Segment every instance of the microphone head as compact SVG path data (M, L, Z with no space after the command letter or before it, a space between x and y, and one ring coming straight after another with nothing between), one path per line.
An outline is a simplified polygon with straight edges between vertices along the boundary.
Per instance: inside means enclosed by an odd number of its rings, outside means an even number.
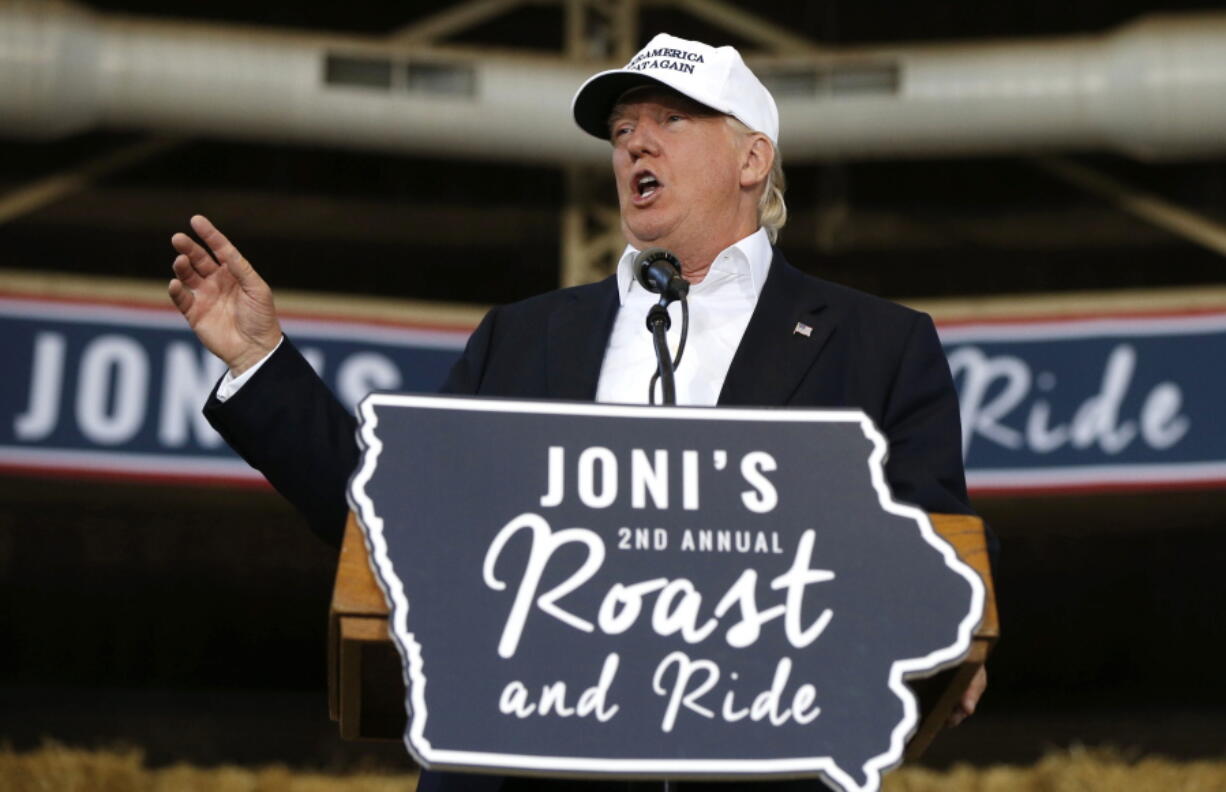
M678 258L672 252L660 247L653 247L640 252L633 262L632 269L638 282L645 288L654 293L661 293L668 288L670 281L675 278L680 279L680 264Z

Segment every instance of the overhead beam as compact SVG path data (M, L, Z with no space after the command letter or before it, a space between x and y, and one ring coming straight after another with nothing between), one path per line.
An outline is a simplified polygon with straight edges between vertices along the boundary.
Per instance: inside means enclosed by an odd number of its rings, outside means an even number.
M470 28L502 14L517 6L525 4L525 0L468 0L408 25L393 32L388 38L399 43L431 43Z
M696 17L716 25L756 43L769 51L781 54L812 54L822 51L820 47L810 39L800 36L753 13L746 11L723 0L643 0L654 5L672 6L686 11Z
M567 56L574 59L601 59L607 57L620 61L628 60L638 47L640 4L674 7L750 40L769 51L781 54L812 54L821 50L815 42L723 0L468 0L394 31L388 39L400 43L434 43L501 15L518 6L529 4L560 5L565 15L565 48ZM593 41L594 31L588 23L591 11L604 17L609 27L608 41Z
M1098 171L1065 158L1045 157L1034 160L1038 167L1058 179L1103 199L1124 211L1153 225L1226 257L1226 227L1203 215L1180 206L1159 196L1133 187Z
M155 137L122 148L73 167L42 178L0 196L0 225L32 213L88 188L97 181L109 175L149 160L177 147L182 143L182 139L169 137Z

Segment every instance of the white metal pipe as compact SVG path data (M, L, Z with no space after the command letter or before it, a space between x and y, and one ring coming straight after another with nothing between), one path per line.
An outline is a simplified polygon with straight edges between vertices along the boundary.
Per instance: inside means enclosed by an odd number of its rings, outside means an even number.
M77 7L53 0L43 3L26 0L0 2L0 129L11 134L29 137L56 137L82 130L98 122L98 86L93 78L96 72L98 38L94 19Z
M136 128L217 136L524 161L594 161L608 157L608 145L577 132L569 117L569 97L587 75L585 67L562 65L553 59L506 56L477 57L422 48L391 47L372 39L269 31L259 29L96 15L68 3L10 2L0 3L0 131L28 137L54 137L95 127ZM391 89L325 82L328 56L391 61ZM412 92L405 87L403 69L410 63L470 72L471 94Z
M97 15L69 3L0 0L0 133L50 138L99 126L529 162L596 162L608 159L608 146L577 132L569 118L569 97L594 67L561 59L411 46L384 40ZM1069 150L1113 150L1146 159L1187 159L1226 153L1226 13L1144 18L1108 34L1029 41L871 48L752 61L754 66L775 89L783 124L780 142L789 162L840 158L942 156ZM361 85L362 58L383 85Z
M815 101L780 101L781 143L790 159L993 154L1062 150L1111 150L1148 160L1208 157L1226 152L1226 13L1146 17L1108 34L1043 40L893 48L846 53L830 68L896 68L898 88L892 92L828 95Z

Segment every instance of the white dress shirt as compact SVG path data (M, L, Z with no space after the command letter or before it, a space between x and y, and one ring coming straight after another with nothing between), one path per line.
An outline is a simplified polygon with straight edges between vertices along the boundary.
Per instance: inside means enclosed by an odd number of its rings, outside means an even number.
M715 405L768 273L773 253L766 231L761 228L718 254L704 279L689 289L689 333L682 359L675 373L676 395L678 405ZM597 402L648 403L648 386L657 366L651 333L646 326L646 315L659 297L642 287L632 273L632 262L638 251L628 245L618 264L617 277L621 305L605 352L596 395ZM667 337L674 358L682 326L680 303L669 305L671 324ZM656 403L661 401L661 385L656 383Z
M224 403L242 388L282 344L285 336L282 336L272 350L258 362L236 377L227 369L216 391L216 397L218 401Z
M768 273L773 253L766 231L761 228L718 254L704 279L689 289L690 327L685 351L675 374L676 393L678 405L715 406L734 355L747 326ZM599 403L648 403L648 386L657 366L651 334L646 325L646 315L659 298L642 287L632 273L632 262L639 251L627 245L617 267L617 282L620 305L602 364L596 398ZM222 403L235 394L270 357L271 353L238 377L225 373L216 395ZM682 324L679 302L668 306L672 324L667 336L674 358ZM657 402L661 401L661 386L656 383Z

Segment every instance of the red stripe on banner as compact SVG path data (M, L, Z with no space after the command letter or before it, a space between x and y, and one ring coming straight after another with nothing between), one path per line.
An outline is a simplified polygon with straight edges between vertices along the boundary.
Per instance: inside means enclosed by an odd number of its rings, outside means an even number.
M162 473L99 469L95 467L53 466L39 466L0 462L0 473L26 475L60 479L138 482L231 488L236 486L256 490L273 490L272 486L260 474L253 472L252 476L243 476L219 474Z
M364 317L328 312L310 312L277 309L278 316L283 319L331 322L356 325L460 333L470 333L477 325L467 322L452 324ZM158 313L178 317L181 313L167 300L167 305L133 299L106 297L99 298L56 295L39 295L0 289L0 298L23 301L85 306L103 306ZM188 329L185 320L183 328Z
M126 299L110 297L81 297L73 296L33 294L26 292L17 292L0 289L0 298L37 302L47 302L77 305L96 305L162 312L179 315L178 311L169 302L169 296L165 306L158 303L133 299Z
M476 324L467 323L459 324L448 324L404 321L388 319L366 318L359 319L339 314L317 313L306 313L278 310L278 316L290 319L309 320L399 328L458 333L469 333L476 328Z
M1210 490L1226 488L1226 478L1178 481L1151 481L1104 482L1089 484L1051 485L985 486L968 486L968 491L971 496L982 497L1099 494L1126 492L1144 492Z
M997 316L948 320L934 319L937 327L989 326L1019 324L1031 325L1118 319L1152 319L1221 316L1226 316L1226 308L1215 307L1211 308L1192 308L1176 310L1167 309L1161 310L1112 311L1097 313L1074 313L1054 315L1025 315Z

